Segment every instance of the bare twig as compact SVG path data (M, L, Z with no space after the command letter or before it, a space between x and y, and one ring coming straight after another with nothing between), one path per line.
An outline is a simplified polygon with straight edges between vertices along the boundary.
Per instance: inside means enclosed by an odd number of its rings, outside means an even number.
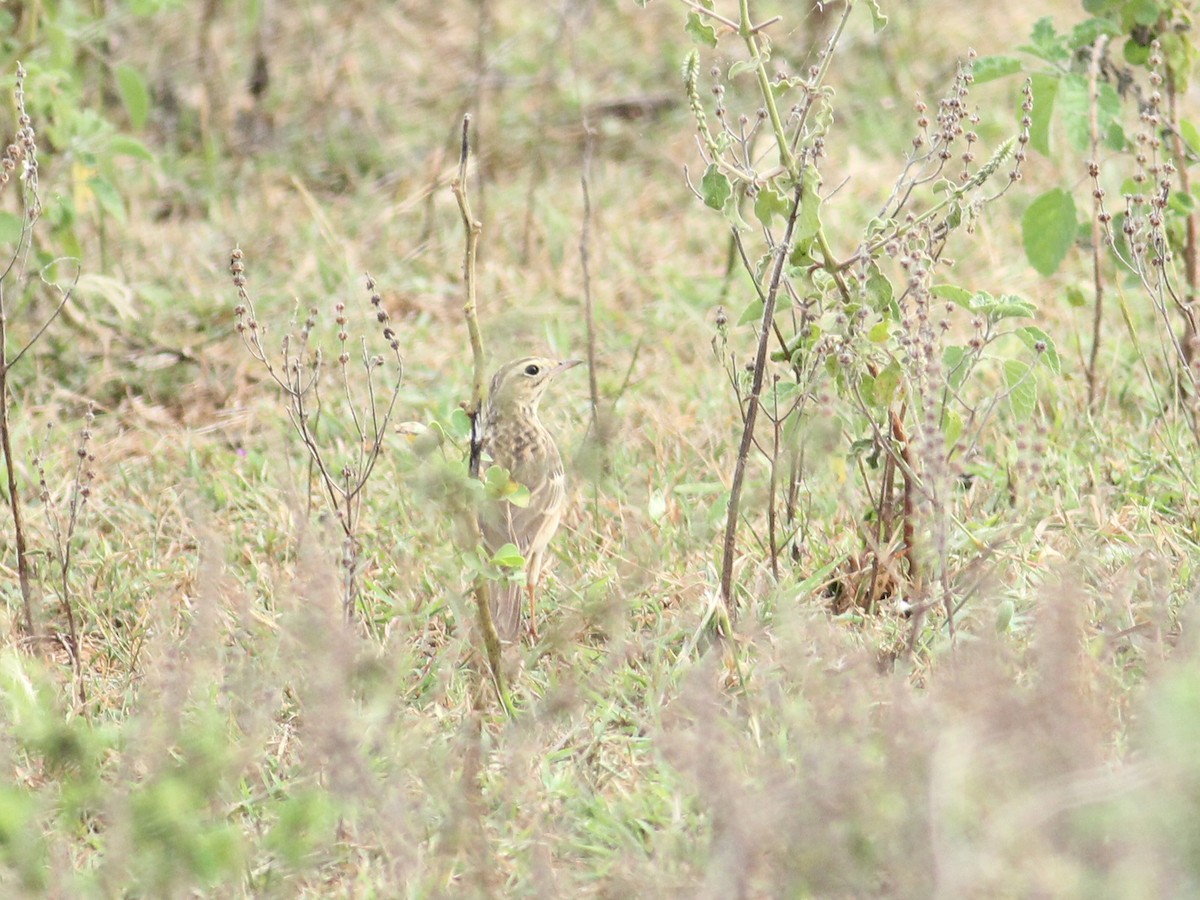
M471 423L469 470L471 477L478 477L482 452L482 412L484 399L485 367L483 345L478 320L476 289L476 262L478 243L482 227L472 212L466 185L470 148L470 131L471 115L463 116L459 172L451 186L459 207L465 231L465 246L463 270L466 301L463 309L473 356L472 396L466 411ZM478 618L492 677L502 704L511 713L511 704L503 681L501 644L491 613L489 581L477 575L473 588ZM477 546L479 542L478 524L473 517L467 517L466 530Z
M1093 409L1096 401L1096 370L1101 340L1104 285L1101 263L1103 243L1100 215L1102 198L1096 190L1093 194L1092 237L1092 260L1094 299L1091 347L1086 375L1087 383L1087 400L1089 409ZM1100 138L1098 120L1098 78L1101 60L1108 40L1108 35L1100 35L1094 43L1089 71L1089 112L1091 155L1090 168L1098 168Z
M798 179L793 195L790 212L782 241L773 248L775 255L774 265L764 304L750 391L742 434L732 480L723 545L720 593L731 623L736 621L737 608L732 588L733 568L741 496L749 453L753 439L768 354L768 346L772 338L776 303L784 269L791 251L792 240L803 199L803 179Z
M589 185L591 163L594 146L594 135L585 116L583 125L585 130L585 143L580 180L583 200L583 218L580 241L581 272L582 276L587 346L587 355L591 412L590 432L600 448L602 455L606 456L607 433L600 420L599 398L596 367L596 341L594 311L590 274L590 249L592 212Z

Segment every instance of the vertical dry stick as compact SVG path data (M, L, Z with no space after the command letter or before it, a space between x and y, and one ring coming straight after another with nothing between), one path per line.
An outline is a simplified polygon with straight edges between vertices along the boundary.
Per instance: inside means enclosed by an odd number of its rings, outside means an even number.
M723 545L720 594L731 623L736 620L737 609L732 589L733 565L741 495L749 452L753 439L767 359L767 350L773 331L775 307L784 268L790 255L793 236L803 199L803 182L798 177L783 240L773 248L776 255L759 329L759 338L745 420L732 480Z
M491 0L475 0L477 29L473 60L475 71L474 97L471 105L472 113L476 119L476 133L482 135L484 122L482 112L487 99L488 78L487 41L490 35L492 24ZM478 215L481 222L486 216L486 197L484 164L481 156L477 166Z
M7 378L9 367L7 360L6 319L3 300L3 291L0 287L0 449L5 457L9 503L14 524L18 577L23 607L24 628L27 637L35 637L32 603L32 586L21 503L16 478L8 413L8 395Z
M478 322L476 295L476 264L478 241L482 227L480 222L473 216L466 188L466 180L469 157L469 139L471 115L463 116L459 172L451 186L459 207L466 233L466 247L464 257L465 316L473 357L472 397L466 410L471 423L469 470L472 477L478 477L482 448L482 413L485 378L483 344ZM480 577L475 579L474 592L481 631L491 671L501 702L510 713L511 709L501 672L501 645L491 614L488 583ZM477 537L477 524L472 520L471 533Z
M1092 341L1087 370L1088 410L1094 409L1096 397L1096 370L1101 337L1104 286L1101 268L1101 257L1103 238L1100 218L1102 198L1098 188L1094 192L1092 223L1092 251L1094 298ZM1091 157L1089 162L1093 183L1098 185L1099 148L1100 138L1098 120L1098 77L1101 59L1108 39L1108 35L1101 35L1093 45L1089 74L1089 102Z
M580 179L583 199L583 219L580 242L580 251L584 298L591 421L590 430L600 449L605 467L607 467L607 432L599 418L599 401L596 368L596 343L594 313L590 276L591 207L589 184L594 142L594 134L585 115L583 122L585 133L585 145Z

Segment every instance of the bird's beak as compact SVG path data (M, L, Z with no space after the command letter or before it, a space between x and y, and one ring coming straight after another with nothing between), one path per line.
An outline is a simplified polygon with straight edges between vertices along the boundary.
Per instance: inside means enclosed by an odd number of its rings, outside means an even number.
M577 359L570 359L559 362L553 369L551 373L556 375L582 364L585 360Z

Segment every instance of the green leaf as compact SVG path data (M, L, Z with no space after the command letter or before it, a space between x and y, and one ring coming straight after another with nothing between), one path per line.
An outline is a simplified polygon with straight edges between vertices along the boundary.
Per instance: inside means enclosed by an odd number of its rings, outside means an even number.
M743 74L754 73L758 71L759 64L753 60L742 60L733 63L730 67L728 73L728 79L732 80ZM764 65L768 56L764 54L763 59Z
M956 390L961 386L968 372L968 366L965 361L968 353L962 346L948 345L943 349L943 370L950 386Z
M118 134L113 136L109 143L109 152L114 156L124 156L141 159L148 162L153 162L155 158L149 149L140 141L128 135Z
M942 415L942 428L945 445L948 448L952 447L962 435L964 430L964 423L960 414L953 409L945 408Z
M1030 44L1024 45L1019 48L1048 62L1065 62L1070 58L1070 53L1065 44L1064 38L1056 33L1051 17L1046 16L1037 21L1032 30Z
M1025 345L1038 354L1039 359L1043 362L1056 374L1061 374L1061 360L1053 340L1046 332L1036 326L1028 326L1016 330L1015 334Z
M1118 23L1106 18L1091 18L1083 21L1074 26L1068 39L1068 44L1071 49L1076 50L1086 47L1090 47L1101 35L1116 36L1122 33Z
M487 485L498 489L504 486L508 482L509 478L507 471L504 467L497 465L491 465L485 470L483 480Z
M736 201L726 203L722 211L730 226L740 232L745 233L749 232L753 230L750 225L746 222L741 213L740 204Z
M1147 65L1149 57L1150 49L1149 45L1141 44L1131 38L1124 43L1123 48L1123 57L1125 61L1132 66L1141 67Z
M982 56L975 61L972 70L975 84L980 84L1021 72L1023 67L1021 61L1015 57L1000 55Z
M1056 101L1068 140L1075 149L1082 152L1091 149L1091 106L1090 87L1086 76L1071 73L1060 80ZM1120 98L1113 86L1102 82L1097 88L1096 115L1099 139L1108 143L1113 139L1113 125L1118 127L1121 108Z
M790 200L769 186L765 186L759 190L754 203L754 214L764 227L769 227L776 216L786 218L790 212Z
M1055 272L1074 243L1077 230L1076 210L1072 194L1061 188L1053 188L1037 198L1028 208L1022 218L1022 238L1027 258L1032 266L1042 275L1047 276Z
M701 182L701 191L705 204L714 210L721 210L732 195L732 189L729 179L719 170L715 164L710 164L706 170Z
M115 187L107 179L97 176L89 179L87 183L98 200L102 209L121 223L126 223L126 213L123 200Z
M464 439L469 437L471 429L471 420L465 410L460 407L457 407L451 411L449 419L449 425L453 434L460 439Z
M934 296L948 301L968 310L973 310L972 301L973 296L971 292L957 285L943 284L934 286L931 291Z
M703 18L698 12L693 11L688 13L685 30L697 44L713 48L717 46L718 41L716 29Z
M901 381L901 371L899 363L894 360L875 377L872 400L881 407L886 407L894 400Z
M24 225L24 218L8 211L0 211L0 244L15 244L20 238Z
M1160 4L1154 0L1130 0L1126 3L1124 12L1134 25L1142 26L1143 28L1152 26L1156 24L1161 14Z
M135 130L141 130L147 122L151 102L150 95L144 79L138 70L128 65L117 65L114 70L118 91Z
M1200 132L1194 124L1190 121L1185 119L1180 121L1180 134L1187 145L1187 149L1194 155L1200 152Z
M866 292L866 298L872 308L895 319L899 319L899 312L894 300L894 292L892 284L872 259L868 266L868 272L865 286Z
M983 291L977 297L987 297L987 302L977 301L976 309L986 314L991 321L995 322L1006 318L1023 317L1027 318L1036 315L1037 309L1032 303L1015 294L1005 294L993 299Z
M763 300L757 298L750 302L739 317L736 325L741 325L754 322L758 322L762 317L765 305Z
M1007 402L1016 417L1023 422L1030 419L1036 407L1037 396L1036 391L1036 382L1032 374L1032 366L1016 360L1004 360L1004 375L1006 387L1008 391Z
M821 227L820 210L822 199L819 193L820 177L815 167L809 166L804 169L802 177L801 207L793 234L793 245L798 248L809 248Z
M512 543L507 543L497 549L493 555L491 561L495 565L504 568L518 569L525 565L525 560L517 546Z
M1084 307L1087 303L1087 299L1082 289L1076 285L1069 285L1066 290L1066 298L1069 305L1077 308Z
M1034 105L1031 115L1030 142L1032 147L1044 156L1050 156L1050 127L1060 78L1053 75L1037 73L1032 76L1031 83Z
M873 343L880 344L886 344L890 333L890 324L887 320L883 320L872 326L867 335L868 340Z
M888 18L881 10L878 0L866 0L871 16L874 33L878 34L887 24Z

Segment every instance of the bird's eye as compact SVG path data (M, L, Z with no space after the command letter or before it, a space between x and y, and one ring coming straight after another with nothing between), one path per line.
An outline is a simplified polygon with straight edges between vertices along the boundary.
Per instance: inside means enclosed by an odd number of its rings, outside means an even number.
M540 367L536 364L531 364L526 367L524 371L526 375L532 376L536 376L540 371Z

